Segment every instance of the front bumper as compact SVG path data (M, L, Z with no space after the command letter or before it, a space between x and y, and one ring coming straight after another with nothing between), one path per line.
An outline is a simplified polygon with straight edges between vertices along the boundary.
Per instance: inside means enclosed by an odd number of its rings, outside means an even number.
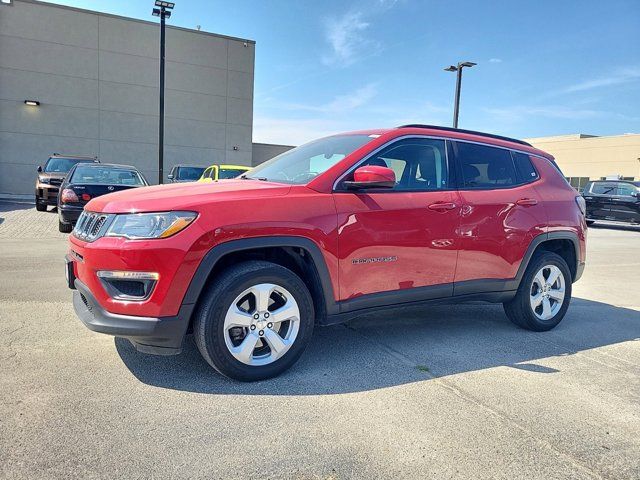
M35 195L37 203L44 204L51 206L56 206L57 202L59 187L48 184L42 184L38 183L36 186Z
M193 305L182 306L177 316L165 317L146 317L115 314L104 310L98 303L88 288L79 279L74 279L73 303L75 312L86 327L93 331L112 335L129 339L137 350L146 353L161 355L173 355L181 353L183 340L187 330L192 311Z

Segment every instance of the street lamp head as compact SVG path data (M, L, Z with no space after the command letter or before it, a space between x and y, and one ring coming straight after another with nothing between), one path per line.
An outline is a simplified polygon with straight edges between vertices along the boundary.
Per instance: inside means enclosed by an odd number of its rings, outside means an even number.
M452 65L444 69L446 71L454 72L458 70L458 67Z
M160 9L154 8L152 11L152 15L155 16L159 17L161 14L161 13Z
M160 7L162 7L166 9L173 9L175 5L173 2L162 1L160 0L156 0L155 2L155 6Z
M478 64L476 63L466 61L468 62L462 62L457 65L460 67L472 67Z

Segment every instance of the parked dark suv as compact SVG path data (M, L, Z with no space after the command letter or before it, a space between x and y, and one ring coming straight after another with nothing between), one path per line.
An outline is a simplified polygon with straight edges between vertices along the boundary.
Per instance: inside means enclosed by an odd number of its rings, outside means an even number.
M640 224L640 182L624 181L611 181L610 180L589 182L585 187L582 193L585 199L587 211L586 216L588 226L598 220L613 221L636 224Z
M59 188L70 169L75 165L82 162L93 163L99 163L98 157L66 155L55 153L47 159L47 161L44 166L39 165L37 169L38 175L36 180L35 193L36 211L46 211L48 205L55 206L57 203Z

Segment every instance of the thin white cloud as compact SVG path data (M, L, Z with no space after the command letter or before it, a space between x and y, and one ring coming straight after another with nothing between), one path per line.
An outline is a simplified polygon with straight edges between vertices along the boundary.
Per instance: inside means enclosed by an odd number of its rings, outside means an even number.
M566 93L580 92L602 87L616 85L638 81L640 80L640 66L616 69L612 74L579 82L564 89L563 92Z
M499 58L490 58L489 61L489 63L502 63L503 60Z
M318 105L294 103L289 103L271 104L271 106L287 110L302 111L306 111L329 114L340 114L364 107L377 95L378 90L376 83L369 83L359 88L352 92L345 94L336 96L333 100L327 103Z
M370 41L366 39L363 33L371 24L364 20L364 14L359 11L351 11L338 18L332 18L325 21L325 38L331 48L331 53L323 58L323 62L327 65L340 65L344 66L352 64L365 46L370 45Z
M299 145L318 138L346 131L354 130L367 127L361 127L354 125L354 122L347 120L323 119L316 119L280 118L256 116L254 119L253 134L254 142L259 142L292 145Z
M519 121L534 117L554 118L570 120L583 120L606 115L608 112L586 109L580 109L564 106L528 106L519 105L503 108L486 108L483 110L498 120L509 121Z

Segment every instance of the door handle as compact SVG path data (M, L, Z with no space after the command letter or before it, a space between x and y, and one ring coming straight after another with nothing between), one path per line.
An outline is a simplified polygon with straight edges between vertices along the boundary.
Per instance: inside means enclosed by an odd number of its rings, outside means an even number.
M428 208L436 211L443 212L455 209L458 206L454 203L450 202L443 202L439 203L434 203L429 205Z
M516 201L516 204L522 206L532 206L537 205L538 201L535 199L527 198L523 198Z

